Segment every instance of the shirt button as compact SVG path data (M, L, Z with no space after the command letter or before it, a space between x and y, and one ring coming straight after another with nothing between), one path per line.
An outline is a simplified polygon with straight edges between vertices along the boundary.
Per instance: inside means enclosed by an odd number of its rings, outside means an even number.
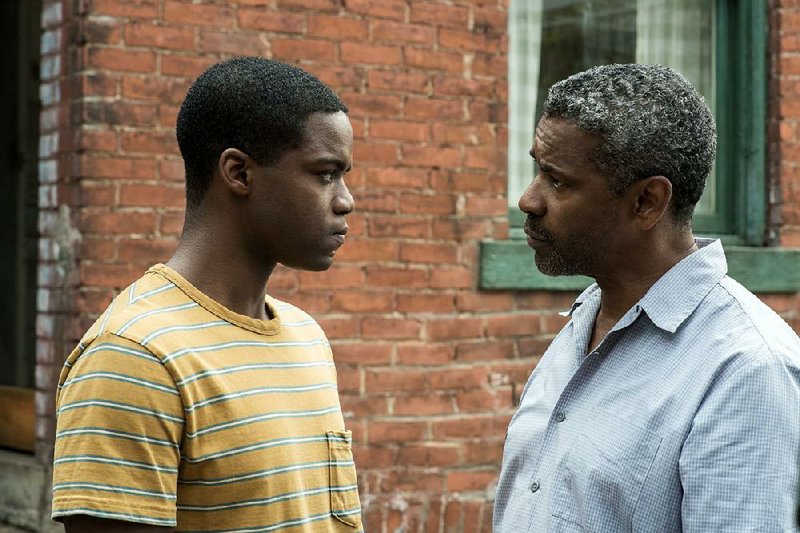
M530 487L531 492L534 493L538 491L540 487L540 486L539 482L536 481L532 483Z
M559 423L563 422L566 418L565 414L562 412L558 412L556 415L556 421Z

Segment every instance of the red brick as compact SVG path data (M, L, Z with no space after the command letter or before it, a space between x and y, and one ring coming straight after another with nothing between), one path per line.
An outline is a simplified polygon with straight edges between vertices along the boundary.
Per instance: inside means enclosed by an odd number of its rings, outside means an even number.
M420 243L404 243L400 245L400 260L409 263L432 263L436 264L447 263L455 263L458 259L458 249L456 245L452 244Z
M455 198L448 194L422 194L404 193L400 198L399 204L401 213L410 214L421 214L446 215L455 213Z
M426 366L447 364L452 361L454 352L452 344L448 342L438 343L425 342L423 343L416 342L397 344L397 360L398 364L409 365L422 365Z
M92 14L125 17L156 18L158 15L160 0L93 0L91 4Z
M150 73L155 70L156 64L156 53L147 51L138 51L110 48L101 48L91 47L88 52L89 56L88 58L89 64L92 68L111 71L120 71Z
M428 70L441 70L456 73L460 73L464 71L464 55L456 52L449 52L427 48L415 47L404 47L404 62L407 66L421 68Z
M185 2L166 0L164 6L164 20L168 22L174 22L188 25L222 27L232 27L234 20L234 13L233 9L228 7L209 4L200 4Z
M404 442L422 441L425 437L427 424L424 422L408 422L398 420L384 421L370 421L368 425L369 443Z
M363 141L356 139L353 151L353 159L359 164L372 163L386 165L393 164L397 162L399 158L399 146L394 143ZM359 205L359 210L363 207Z
M333 296L331 303L332 310L356 313L375 312L390 312L393 306L391 295L387 293L365 292L349 292L337 291Z
M338 261L353 262L393 261L398 259L398 243L388 240L362 240L348 239L344 246L339 251L336 256Z
M422 416L441 415L449 414L454 412L453 401L449 395L431 395L430 394L415 396L399 396L395 398L394 409L394 414L401 416L408 415Z
M290 33L301 33L305 31L306 23L306 18L303 14L259 9L250 9L242 8L237 11L237 19L240 28L247 29L253 29L273 32Z
M396 195L379 191L358 191L355 195L355 200L359 210L363 212L394 212L397 208L397 199Z
M156 223L156 214L151 212L124 212L116 211L114 212L85 212L81 214L81 226L83 231L87 233L112 234L150 234L155 231Z
M429 235L430 221L416 217L387 216L385 217L371 217L369 221L369 232L371 237L394 237L423 238Z
M421 323L416 320L400 318L366 317L362 319L361 324L363 338L370 338L397 339L414 339L419 338L422 327Z
M486 327L487 335L493 337L497 336L501 337L505 336L526 335L536 335L542 331L541 315L533 314L514 313L514 314L487 317L486 322Z
M367 77L368 85L371 89L386 90L402 93L408 92L417 93L423 93L427 92L429 85L429 79L427 75L422 73L390 71L370 70Z
M335 44L329 41L312 39L275 39L271 41L273 55L278 59L297 59L310 60L333 61L336 55L336 49Z
M351 117L376 117L374 116L384 117L399 116L403 105L402 99L398 96L355 93L342 93L340 96L347 104L350 110Z
M166 75L179 76L190 78L195 78L207 68L216 62L216 58L165 54L161 54L161 72Z
M478 388L485 388L488 384L488 367L484 366L470 366L472 367L454 368L450 368L443 370L430 371L428 377L432 389L437 390L466 390Z
M332 38L337 40L341 39L362 40L367 39L369 32L369 25L368 21L337 16L319 15L310 14L308 18L308 35L316 37L323 37Z
M436 37L436 29L430 26L414 24L407 24L384 21L375 21L372 25L372 36L374 41L388 41L398 43L412 43L433 44Z
M82 284L90 286L101 287L110 287L121 289L130 284L142 274L142 267L128 263L120 264L110 264L96 263L90 264L86 262L82 262L80 268L80 279Z
M444 5L437 3L416 1L411 3L410 20L414 22L427 23L425 24L433 23L439 26L462 28L466 29L469 21L469 11L467 7L463 6L456 6Z
M367 266L367 271L366 282L368 286L379 287L401 287L409 289L425 287L428 282L428 272L424 270L416 269L388 268Z
M470 31L459 29L451 29L443 28L439 30L439 43L442 48L451 48L471 52L478 51L496 53L500 50L501 44L501 36L497 35L491 36L479 31Z
M396 46L374 45L359 43L344 42L340 43L341 60L345 63L369 64L380 65L398 65L402 63L403 59L401 49Z
M341 0L277 0L277 7L280 8L286 7L291 8L303 8L308 10L323 11L339 11Z
M449 120L459 120L465 118L465 113L464 106L461 100L428 98L407 97L405 107L405 116L416 118L434 119L438 121Z
M167 103L180 104L189 88L192 80L184 80L173 78L158 78L151 75L146 77L132 76L124 76L122 79L122 96L131 99L152 101L159 103Z
M177 245L177 240L173 239L166 240L142 238L140 239L124 239L119 241L118 246L118 259L121 261L128 261L133 262L142 260L142 258L147 258L154 262L166 262L171 256Z
M425 294L417 292L411 294L397 294L397 310L401 312L418 313L448 313L454 311L454 304L455 296L448 294Z
M483 321L479 318L457 317L446 318L434 319L427 321L426 326L426 338L435 341L483 337Z
M404 368L399 369L395 368L391 369L368 369L365 376L366 390L367 394L376 393L400 393L421 392L427 390L427 374L423 371L417 371Z
M157 107L153 104L141 104L116 101L91 101L84 104L82 110L82 118L86 124L90 124L95 123L113 125L122 124L126 125L149 126L154 126L157 121Z
M478 272L468 268L450 268L452 269L437 268L431 272L430 285L431 288L447 289L471 289L475 287Z
M184 188L180 187L157 185L123 185L120 189L120 206L153 207L170 207L181 208L184 204Z
M514 299L512 294L500 293L461 293L457 296L456 305L459 311L470 312L501 311L510 311L513 307Z
M313 272L301 272L299 275L300 287L304 289L337 288L335 289L354 288L358 288L363 286L365 276L363 270L357 267L346 267L334 265L331 269L323 273Z
M490 220L474 220L459 218L451 219L438 219L433 221L432 228L432 236L436 239L446 239L461 242L467 240L475 240L488 238L492 236L492 224Z
M194 49L194 31L189 28L158 26L139 22L135 22L125 26L125 41L127 45L142 46L149 46L162 48L190 50Z
M370 135L375 138L417 142L423 142L430 139L430 128L427 123L389 120L374 119L370 121Z
M183 227L184 219L184 213L165 213L161 215L159 226L159 234L167 236L175 236L180 235Z
M392 344L379 342L344 342L338 341L331 347L334 354L334 359L339 363L346 363L357 364L362 366L379 365L385 365L390 363L393 348Z
M461 77L451 76L437 76L433 81L433 93L438 96L465 96L481 98L497 98L495 81L490 79L483 80L479 79L465 79Z
M412 166L421 166L437 168L450 168L459 167L461 162L461 151L457 148L453 148L430 146L419 146L407 145L402 147L402 159L405 164Z
M378 17L402 20L405 16L406 4L405 0L347 0L346 4L348 11L372 17Z
M448 443L425 443L423 444L411 444L403 446L399 449L397 458L398 464L417 466L439 467L459 465L460 459L459 455L460 446Z
M388 448L379 448L372 446L353 446L353 452L354 460L359 466L359 468L368 468L381 467L390 464L395 464L396 451Z
M329 340L346 338L350 339L359 337L359 325L356 317L337 318L324 316L326 317L318 317L318 321Z
M115 157L85 157L81 159L82 166L82 175L87 177L104 178L131 179L154 179L156 172L155 161L150 159Z
M490 470L480 470L454 471L447 473L447 490L456 492L459 491L471 491L484 490L490 485L496 481L498 474L497 467Z
M175 154L179 153L176 139L173 131L150 131L122 132L120 135L122 149L127 152L140 153L168 153Z
M269 48L267 41L258 35L243 33L236 31L231 31L223 32L217 31L205 30L200 33L198 50L209 52L220 52L235 55L240 55L263 56L268 52Z
M501 359L508 359L514 357L514 342L505 340L490 340L482 339L479 341L475 341L457 344L455 359L459 361L483 361Z
M505 216L508 210L507 198L489 198L473 196L468 197L464 209L465 214L469 216Z
M428 179L429 173L426 169L421 169L402 167L371 167L367 169L367 181L370 186L379 187L391 187L421 189L428 185Z
M476 389L468 391L463 391L456 393L455 401L459 413L479 413L489 411L499 411L507 409L513 409L517 403L514 398L511 387L507 387L503 390Z
M80 133L80 147L82 150L114 152L118 146L118 140L116 131L94 130L82 129Z
M95 44L99 43L104 44L116 44L120 42L122 33L120 25L97 20L89 19L84 22L81 31L81 37L85 42Z

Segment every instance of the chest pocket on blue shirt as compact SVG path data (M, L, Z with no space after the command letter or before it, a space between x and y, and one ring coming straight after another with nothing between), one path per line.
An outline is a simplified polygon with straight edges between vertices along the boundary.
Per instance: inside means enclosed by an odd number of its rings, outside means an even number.
M552 515L580 526L582 530L596 532L618 532L631 531L633 517L637 502L662 440L660 435L601 410L597 410L590 419L585 429L578 435L573 445L557 468L551 503Z

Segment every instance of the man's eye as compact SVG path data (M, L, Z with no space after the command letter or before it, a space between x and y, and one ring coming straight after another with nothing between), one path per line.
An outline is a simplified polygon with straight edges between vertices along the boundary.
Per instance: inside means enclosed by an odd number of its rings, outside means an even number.
M553 187L557 189L561 187L562 186L562 182L556 178L552 177L550 177L551 185L552 183Z
M328 170L330 171L325 171L318 174L319 177L324 181L328 182L333 181L339 173L339 171L335 170Z

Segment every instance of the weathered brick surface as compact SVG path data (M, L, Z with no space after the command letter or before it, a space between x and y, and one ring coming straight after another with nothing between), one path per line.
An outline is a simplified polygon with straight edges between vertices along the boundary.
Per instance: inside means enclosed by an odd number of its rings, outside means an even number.
M351 234L335 265L327 274L276 270L268 290L317 316L330 336L337 361L345 418L353 431L367 532L490 532L492 503L506 427L529 373L564 320L557 312L569 306L575 294L477 291L479 240L508 237L505 161L507 136L506 83L506 0L93 0L45 0L42 43L42 150L40 164L40 228L38 386L43 406L52 404L52 382L71 345L116 293L151 264L169 258L182 227L182 168L172 130L179 103L193 78L211 63L234 54L258 54L300 64L333 86L349 104L356 137L351 187L358 209L350 218ZM800 6L783 1L772 17L770 164L773 187L772 238L785 246L800 246L800 105ZM768 304L800 327L798 295L766 296ZM42 461L49 455L53 416L43 407L38 431Z

